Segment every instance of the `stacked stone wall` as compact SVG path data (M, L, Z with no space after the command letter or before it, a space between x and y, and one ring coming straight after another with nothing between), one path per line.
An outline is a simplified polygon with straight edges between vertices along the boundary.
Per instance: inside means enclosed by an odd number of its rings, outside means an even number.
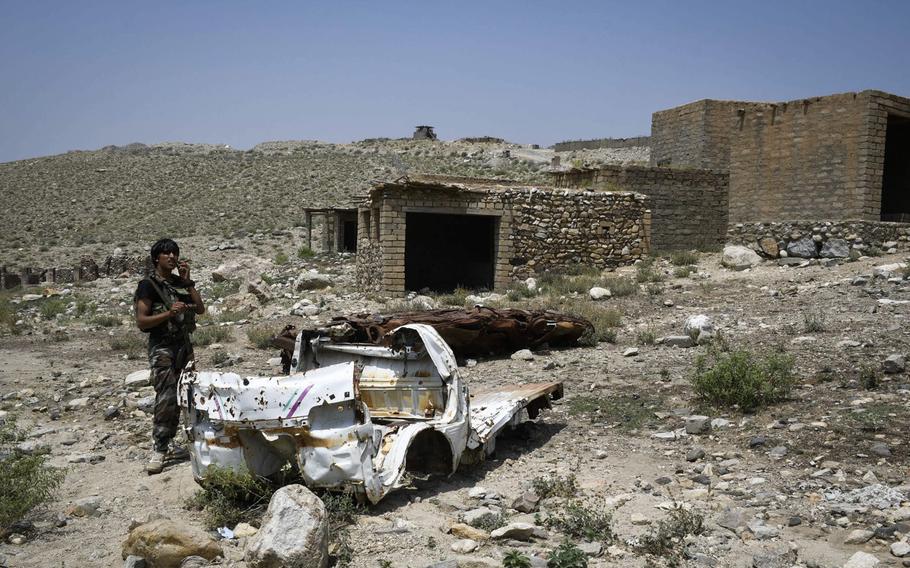
M727 174L702 170L688 170L634 166L608 166L594 170L576 170L553 174L553 183L556 187L600 191L631 191L649 196L652 221L651 244L654 249L661 250L696 248L720 248L725 241L728 221Z
M738 223L731 225L728 234L728 241L733 244L738 244L749 247L768 256L776 256L767 252L767 247L762 247L760 243L764 239L772 239L780 251L786 250L788 244L805 239L810 239L820 247L825 243L834 239L844 240L856 254L872 254L894 248L894 243L904 248L910 240L910 223L891 223L871 221L854 220L852 221L806 221Z
M602 149L644 147L651 146L651 136L638 136L640 137L622 138L609 138L586 140L578 140L559 142L550 147L557 152L590 149Z
M472 189L389 184L373 191L370 205L361 210L357 263L357 281L364 289L404 293L405 267L406 218L408 212L485 215L498 217L498 233L495 238L494 288L500 290L509 287L513 281L547 270L556 270L577 264L604 267L632 263L650 250L650 216L647 197L631 193L584 192L529 188L505 188ZM364 211L371 211L371 221L380 225L369 232L362 221Z
M20 267L0 266L0 290L12 289L22 286L35 286L45 284L63 284L94 280L104 277L112 278L124 274L142 274L150 272L150 260L148 256L133 257L123 256L107 256L99 266L92 257L84 256L74 266L42 267Z

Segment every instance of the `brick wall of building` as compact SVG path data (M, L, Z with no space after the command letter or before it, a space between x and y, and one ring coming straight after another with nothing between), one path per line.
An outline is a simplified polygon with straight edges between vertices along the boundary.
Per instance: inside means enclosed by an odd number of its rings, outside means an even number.
M580 264L602 267L631 263L649 252L651 223L647 197L632 193L585 192L534 188L445 186L404 182L384 184L372 190L370 200L360 211L357 269L357 282L363 289L399 293L405 292L405 268L406 216L409 212L481 215L492 215L498 218L498 233L495 238L494 287L498 290L506 289L516 280L544 271Z
M655 112L652 117L651 156L649 165L662 167L693 168L724 171L729 170L731 140L735 135L741 116L740 110L752 108L756 103L737 101L722 101L706 99L671 109Z
M553 185L557 187L584 189L598 191L631 191L649 196L652 215L652 227L651 242L653 249L661 250L695 248L715 248L723 245L727 229L727 175L720 172L632 166L609 166L598 169L569 171L553 174Z
M617 148L628 148L650 146L651 141L649 136L639 136L641 137L621 138L609 138L585 140L577 140L560 142L553 145L552 149L558 152L587 149L595 149L606 148L610 149Z

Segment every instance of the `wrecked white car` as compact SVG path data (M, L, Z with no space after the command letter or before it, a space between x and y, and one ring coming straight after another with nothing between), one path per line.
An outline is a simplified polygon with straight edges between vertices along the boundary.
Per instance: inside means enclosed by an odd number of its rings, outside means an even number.
M350 491L361 499L376 503L391 491L406 484L405 472L450 474L462 463L474 463L493 451L497 435L507 426L519 423L525 414L532 418L562 395L562 383L540 383L471 394L461 380L453 352L432 326L412 323L393 330L389 347L379 345L335 342L327 337L298 334L288 375L269 377L242 376L232 373L186 371L181 378L179 395L191 448L192 469L197 481L205 478L207 469L214 466L271 477L288 464L296 468L309 488Z

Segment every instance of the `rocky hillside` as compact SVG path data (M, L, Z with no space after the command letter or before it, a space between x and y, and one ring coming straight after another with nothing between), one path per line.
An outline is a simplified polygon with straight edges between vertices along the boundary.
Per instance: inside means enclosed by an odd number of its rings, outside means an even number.
M282 229L301 224L303 207L346 206L361 198L372 181L392 179L411 172L483 177L501 177L545 184L552 157L559 156L562 167L611 163L634 163L648 161L649 148L602 149L561 152L495 141L464 141L446 142L379 139L343 144L300 141L263 143L245 152L223 146L178 144L112 146L93 151L75 151L60 155L0 164L0 191L4 204L0 217L6 235L0 250L39 245L72 245L154 239L161 235L233 235L239 231Z

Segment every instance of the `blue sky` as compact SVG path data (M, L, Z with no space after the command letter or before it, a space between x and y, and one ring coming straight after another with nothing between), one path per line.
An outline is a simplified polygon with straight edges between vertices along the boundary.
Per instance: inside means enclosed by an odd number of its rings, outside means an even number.
M714 2L700 1L580 2L495 1L479 2L204 2L44 1L0 3L0 162L112 144L172 141L222 143L243 149L267 140L308 139L343 142L370 137L408 137L416 124L434 124L441 139L487 135L543 145L566 139L631 136L649 133L651 112L699 99L783 100L872 88L910 97L910 1L860 1Z

